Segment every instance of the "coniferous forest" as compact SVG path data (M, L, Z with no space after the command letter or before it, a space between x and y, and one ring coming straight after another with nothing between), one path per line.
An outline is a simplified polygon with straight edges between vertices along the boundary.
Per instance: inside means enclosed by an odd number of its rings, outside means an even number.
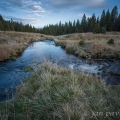
M0 14L0 30L7 31L12 31L29 32L35 32L44 34L49 35L60 35L72 33L92 32L95 33L101 33L105 34L106 32L115 31L120 31L120 14L118 13L118 9L116 5L110 12L109 9L107 11L103 10L101 15L100 17L96 17L96 15L94 14L90 17L87 18L85 14L83 16L81 21L78 19L76 22L74 19L74 22L68 21L70 22L61 23L61 20L58 24L52 25L54 24L49 24L49 25L42 27L44 28L38 28L40 29L30 26L32 25L27 24L27 25L22 24L22 22L19 22L21 23L12 20L12 18L11 17L11 21L8 21L4 20L2 16Z

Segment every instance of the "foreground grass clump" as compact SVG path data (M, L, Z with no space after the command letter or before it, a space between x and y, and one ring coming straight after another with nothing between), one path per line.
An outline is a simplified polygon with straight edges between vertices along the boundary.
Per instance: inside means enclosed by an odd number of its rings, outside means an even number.
M0 114L1 119L18 120L99 120L110 120L115 119L117 120L120 116L120 114L116 115L110 115L106 116L106 112L116 112L116 113L120 112L120 104L119 100L120 96L119 91L120 93L120 87L110 87L106 86L104 82L101 80L97 80L95 77L74 71L74 72L58 66L56 64L52 65L51 63L44 63L40 68L39 70L34 72L34 73L31 77L27 79L18 87L16 95L14 99L13 100L0 103ZM103 112L103 115L97 115L96 111L97 112Z

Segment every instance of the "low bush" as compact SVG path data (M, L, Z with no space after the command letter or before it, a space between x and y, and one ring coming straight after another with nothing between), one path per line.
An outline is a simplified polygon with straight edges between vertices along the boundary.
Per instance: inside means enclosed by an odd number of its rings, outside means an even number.
M79 43L80 47L81 46L85 45L85 43L82 39Z
M74 47L68 47L67 46L66 51L68 54L73 54L75 51Z
M110 45L113 45L114 43L114 39L110 39L107 43Z
M56 47L57 46L61 46L63 48L67 47L65 46L67 45L63 42L55 42Z

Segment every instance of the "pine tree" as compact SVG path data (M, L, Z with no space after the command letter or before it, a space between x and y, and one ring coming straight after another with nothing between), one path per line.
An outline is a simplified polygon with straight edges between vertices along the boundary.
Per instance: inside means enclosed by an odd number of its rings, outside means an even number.
M96 17L94 13L92 16L92 32L95 27L96 23Z
M103 10L100 20L100 26L101 28L106 26L106 15L105 10Z
M112 23L111 30L114 31L115 31L117 26L116 25L116 21L118 17L118 9L116 5L112 10L111 13L111 25Z
M85 13L82 18L81 25L81 29L82 31L80 32L86 32L87 30L87 21Z
M100 24L98 23L96 23L93 29L93 33L96 33L94 34L99 33L101 32L100 29Z
M120 13L116 21L116 31L120 31Z
M111 31L111 16L108 8L108 11L106 13L106 20L105 18L106 25L106 29L107 31Z
M80 22L78 18L76 24L76 31L78 34L81 30Z
M72 33L75 33L76 31L75 32L76 28L76 24L75 19L73 23Z
M0 30L2 30L3 32L4 28L4 27L1 21L0 22Z

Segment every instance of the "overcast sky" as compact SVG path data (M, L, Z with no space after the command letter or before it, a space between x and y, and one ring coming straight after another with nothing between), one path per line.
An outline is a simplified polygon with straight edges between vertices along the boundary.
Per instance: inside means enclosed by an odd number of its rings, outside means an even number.
M12 18L16 21L20 21L26 24L28 23L35 26L36 27L43 27L44 25L51 24L55 24L59 22L60 20L63 24L66 20L66 22L70 20L71 21L79 19L81 20L82 17L84 13L85 13L87 17L90 17L94 12L96 16L100 16L104 8L105 10L109 9L111 12L111 10L116 4L117 6L119 11L120 1L120 0L0 0L0 13L5 19L9 20Z

